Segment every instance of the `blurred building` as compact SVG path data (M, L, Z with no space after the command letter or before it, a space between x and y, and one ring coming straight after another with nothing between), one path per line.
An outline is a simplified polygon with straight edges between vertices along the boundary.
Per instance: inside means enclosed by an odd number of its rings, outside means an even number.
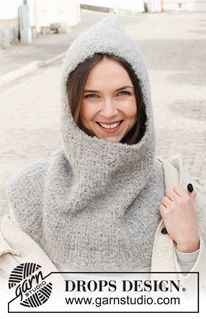
M162 7L163 11L177 11L194 12L206 12L206 0L163 0L162 3Z
M106 12L122 13L131 14L146 12L156 12L175 11L198 12L206 11L206 0L79 0L81 7L86 9L95 10Z
M18 12L18 8L24 4L28 4L29 18L28 23L31 30L31 38L35 38L39 34L44 34L52 32L65 32L69 31L71 27L80 23L80 7L91 10L95 10L105 12L110 12L120 14L135 14L147 12L156 13L176 11L179 12L206 12L206 0L23 0L0 0L0 48L5 48L19 41L20 37L20 21L23 17Z
M120 12L129 13L133 13L133 14L137 13L144 12L144 1L142 0L92 0L79 0L81 7L81 8L105 12L122 13Z
M66 32L73 26L80 22L80 6L78 0L29 0L25 1L19 0L0 0L0 47L5 48L14 43L18 41L19 37L19 19L18 8L24 4L27 4L29 8L29 21L32 32L33 39L40 33L59 32Z

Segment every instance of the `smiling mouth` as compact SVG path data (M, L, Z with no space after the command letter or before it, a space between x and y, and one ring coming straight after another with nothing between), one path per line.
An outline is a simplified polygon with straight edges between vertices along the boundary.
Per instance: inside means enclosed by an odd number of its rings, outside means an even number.
M120 124L124 121L122 120L120 121L114 122L110 124L103 123L101 122L97 122L97 124L101 127L105 129L114 129L118 127L119 125L120 127Z

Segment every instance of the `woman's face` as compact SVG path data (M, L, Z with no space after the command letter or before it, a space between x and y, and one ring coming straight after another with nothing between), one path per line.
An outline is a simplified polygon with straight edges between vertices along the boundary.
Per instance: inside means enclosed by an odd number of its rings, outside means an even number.
M85 86L80 113L80 118L83 125L85 127L94 135L99 138L114 143L120 142L124 136L128 133L137 121L137 108L133 85L127 72L119 63L111 59L105 58L95 65L90 72Z

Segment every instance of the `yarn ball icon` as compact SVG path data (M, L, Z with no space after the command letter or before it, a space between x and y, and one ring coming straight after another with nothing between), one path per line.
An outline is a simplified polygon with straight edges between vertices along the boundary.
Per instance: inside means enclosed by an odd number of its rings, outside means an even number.
M40 306L44 304L49 298L52 292L52 283L46 281L42 273L41 266L35 263L22 263L13 269L9 276L8 285L9 289L15 288L16 297L20 298L20 304L23 306L32 308Z

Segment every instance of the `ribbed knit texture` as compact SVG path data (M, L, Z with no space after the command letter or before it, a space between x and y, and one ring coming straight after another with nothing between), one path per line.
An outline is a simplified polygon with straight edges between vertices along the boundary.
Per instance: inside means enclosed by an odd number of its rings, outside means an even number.
M48 161L32 165L13 179L9 188L9 195L10 203L23 230L39 243L54 263L67 263L71 271L134 271L150 266L152 249L155 232L160 219L159 208L160 201L165 195L164 177L162 167L155 160L155 137L149 83L146 69L139 51L135 44L124 31L115 17L110 17L103 20L81 35L71 45L64 60L62 80L62 98L61 127L63 147L57 150ZM140 82L143 98L146 108L146 132L138 144L130 145L119 143L112 143L89 136L76 125L69 110L66 89L66 84L69 73L88 57L92 56L96 52L112 53L127 60L132 66Z

